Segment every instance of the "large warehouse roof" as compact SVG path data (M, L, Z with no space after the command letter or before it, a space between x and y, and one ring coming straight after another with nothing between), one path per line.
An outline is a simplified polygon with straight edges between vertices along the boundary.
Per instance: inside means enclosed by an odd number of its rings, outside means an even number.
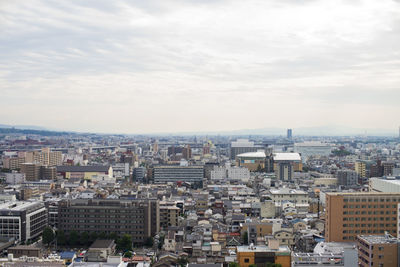
M274 153L273 159L275 160L273 161L301 161L301 157L299 153Z

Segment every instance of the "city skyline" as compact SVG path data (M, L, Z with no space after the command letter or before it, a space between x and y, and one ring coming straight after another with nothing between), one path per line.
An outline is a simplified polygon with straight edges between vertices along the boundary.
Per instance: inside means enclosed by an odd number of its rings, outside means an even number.
M13 124L36 125L59 130L110 133L160 133L234 131L239 129L288 128L298 128L331 125L360 129L392 129L395 136L400 122L392 117L400 112L399 68L400 62L399 39L400 5L399 1L359 1L355 2L333 1L255 1L249 3L222 1L129 1L105 1L57 3L49 1L13 1L2 4L1 50L0 86L1 124Z
M268 128L244 129L237 129L225 131L220 131L216 130L212 131L187 131L177 132L179 131L171 132L96 132L88 130L86 131L76 131L68 129L59 129L48 127L33 125L14 125L0 124L0 130L5 129L10 130L14 129L19 130L27 130L51 132L66 133L82 133L106 135L112 135L114 134L130 136L138 135L159 136L181 135L186 136L196 135L203 136L210 135L235 136L239 137L248 135L261 136L279 137L279 136L288 138L287 133L288 130L294 130L294 135L298 137L317 136L325 137L334 136L366 136L374 137L372 136L383 137L400 137L400 126L398 133L396 129L394 129L355 128L339 126L329 126L327 125L319 127L303 127L291 129L292 128L276 128L272 127Z

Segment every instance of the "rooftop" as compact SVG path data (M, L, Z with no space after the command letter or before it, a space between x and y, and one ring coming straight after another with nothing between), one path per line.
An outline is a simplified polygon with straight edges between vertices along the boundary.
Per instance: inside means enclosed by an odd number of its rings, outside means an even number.
M238 139L237 141L233 141L231 144L231 147L254 147L254 142L250 141L247 139Z
M114 244L114 240L108 239L98 239L89 247L92 248L108 248L113 246Z
M361 235L357 237L370 244L392 244L400 242L396 238L392 236L387 234L388 235Z
M246 245L248 246L237 246L237 252L274 252L289 253L291 252L288 246L279 246L279 248L277 249L271 249L270 247L266 246L250 246Z
M302 190L286 188L281 188L279 189L272 189L270 190L271 194L306 194L308 193Z
M0 204L0 210L5 210L20 211L28 209L32 206L33 206L40 202L26 201L12 201L14 202L9 202Z
M57 172L108 172L110 166L97 165L95 166L57 166Z
M377 192L327 192L326 195L341 196L339 195L348 196L383 196L387 195L392 196L400 196L400 192L395 193Z
M171 165L172 166L166 165L162 165L164 166L154 166L154 169L165 168L169 168L174 169L178 168L182 169L197 168L197 169L199 168L203 169L204 167L200 165L185 166Z
M274 161L301 161L301 157L299 153L274 153L273 157L274 159Z
M8 249L19 250L35 250L37 251L42 249L35 247L27 245L18 245L20 246L11 247Z
M308 141L310 142L295 143L294 145L297 147L331 147L331 145L326 143L324 143L317 141Z
M255 152L250 152L239 154L236 156L239 157L256 158L265 158L266 156L265 152L263 151L259 151Z

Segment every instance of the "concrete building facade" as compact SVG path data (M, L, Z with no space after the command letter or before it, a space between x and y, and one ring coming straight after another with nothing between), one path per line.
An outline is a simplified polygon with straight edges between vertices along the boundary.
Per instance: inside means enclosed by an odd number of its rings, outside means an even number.
M104 233L108 234L115 233L120 236L127 234L131 235L133 243L143 243L149 237L153 237L159 230L160 220L159 205L159 201L155 199L136 199L138 200L119 199L115 200L111 199L76 199L72 200L63 200L58 203L58 213L59 217L58 224L58 228L63 231L68 235L71 231Z
M400 202L400 193L385 193L363 192L355 193L326 193L326 216L325 237L327 242L354 242L357 235L376 234L374 235L384 234L386 231L391 234L397 236L397 220L398 214L397 203Z

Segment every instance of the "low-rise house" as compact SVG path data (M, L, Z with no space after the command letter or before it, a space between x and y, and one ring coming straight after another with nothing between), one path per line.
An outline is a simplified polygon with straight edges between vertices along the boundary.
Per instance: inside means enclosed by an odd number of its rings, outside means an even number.
M112 255L115 251L116 245L114 241L115 240L103 239L97 239L90 247L88 251L85 256L85 260L92 262L103 262L107 261L108 256Z

